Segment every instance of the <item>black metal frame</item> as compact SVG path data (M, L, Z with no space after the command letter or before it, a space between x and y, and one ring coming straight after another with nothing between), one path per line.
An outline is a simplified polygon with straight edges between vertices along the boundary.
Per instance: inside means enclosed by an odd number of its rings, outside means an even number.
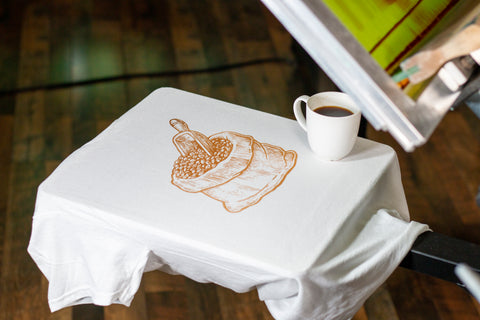
M399 266L426 274L448 281L463 285L454 272L455 267L460 263L467 263L475 272L480 272L480 245L475 244L455 238L433 232L427 232L422 234L417 238L409 252Z

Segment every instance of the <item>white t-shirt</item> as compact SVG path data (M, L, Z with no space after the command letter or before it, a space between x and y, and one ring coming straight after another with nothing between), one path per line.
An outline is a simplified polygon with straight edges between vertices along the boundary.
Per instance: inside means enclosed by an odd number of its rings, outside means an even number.
M418 234L428 229L425 225L410 221L396 156L390 147L359 138L351 154L340 161L330 162L318 160L308 147L305 134L295 121L171 88L163 88L155 91L94 139L69 156L39 187L29 252L49 281L49 302L52 310L79 303L111 304L118 303L129 304L138 287L143 272L155 269L182 274L200 282L213 282L240 292L256 289L276 319L339 319L353 315L367 297L385 280L406 254ZM210 140L230 151L215 161ZM212 154L197 156L199 148L204 148ZM201 167L210 160L214 169Z

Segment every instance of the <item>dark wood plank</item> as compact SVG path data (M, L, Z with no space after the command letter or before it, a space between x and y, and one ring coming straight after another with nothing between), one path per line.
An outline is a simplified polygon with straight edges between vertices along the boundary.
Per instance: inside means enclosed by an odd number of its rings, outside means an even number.
M79 9L74 0L52 0L49 5L50 27L50 43L49 41L50 54L48 84L59 84L73 81L72 80L72 72L74 71L72 67L72 57L74 53L72 49L73 33L75 29L75 24L78 20L74 18L76 16Z
M254 319L273 320L274 318L270 314L264 303L260 302L256 291L252 291L240 294L222 287L217 287L218 294L220 301L221 312L223 319L241 320L244 319Z
M3 246L2 272L0 276L2 295L0 302L0 319L33 319L35 315L45 315L48 311L46 296L42 295L41 275L37 267L27 253L28 242L31 229L31 220L36 194L36 188L44 177L44 170L43 163L36 161L23 161L21 162L13 162L11 168L11 174L7 213L5 224L5 235Z
M209 320L222 320L222 318L218 295L217 294L216 285L212 284L201 284L189 279L185 279L185 288L187 293L188 305L188 315L190 320L198 320L202 319Z
M205 58L206 68L216 68L227 65L231 62L227 53L226 42L219 30L222 30L221 26L221 22L215 14L215 9L211 2L205 0L192 3L191 8L192 14L197 23L198 33L198 37L202 44L203 54ZM219 99L235 102L236 98L235 93L234 82L232 72L227 70L223 72L217 72L211 75L211 88L209 93ZM205 19L205 16L212 17L209 19ZM211 90L215 90L214 94Z
M170 28L170 18L167 12L169 12L169 1L121 1L121 18L123 35L122 37L125 59L124 63L126 72L133 73L140 73L160 71L171 71L175 65Z
M246 61L252 58L252 52L246 52L246 50L241 50L239 43L241 43L243 38L246 38L247 31L243 29L245 22L242 22L239 15L241 15L241 3L235 2L234 7L230 5L227 6L220 2L211 0L207 0L207 4L211 9L213 17L215 20L219 34L220 34L228 62L231 63ZM233 83L235 90L236 100L234 102L245 106L252 107L256 106L255 98L248 82L247 76L244 69L232 70ZM255 58L266 57L263 55L255 54ZM244 26L248 28L249 26Z
M147 293L146 297L148 309L148 314L150 319L179 320L188 320L188 306L186 294L185 292L177 291L172 292L165 292Z
M72 114L72 89L60 89L47 93L45 98L47 106L44 111L44 124L45 147L44 154L45 160L62 160L66 157L73 151Z
M51 26L50 57L48 83L53 84L69 83L75 80L84 80L89 76L88 51L87 43L90 18L91 3L87 1L81 2L70 0L53 0L50 5ZM82 104L84 100L80 98L84 92L89 92L88 88L75 88L73 89L62 89L50 91L46 98L48 107L45 112L45 158L49 160L62 160L76 148L84 143L95 134L94 121L86 121L79 124L74 119L86 119L85 114L89 112L90 104L86 103ZM79 111L82 107L83 111ZM87 138L83 138L86 134Z
M404 269L398 268L387 281L389 291L396 309L399 319L410 319L414 320L433 319L439 319L442 318L437 309L433 298L425 289L422 285L423 281L428 281L427 276L420 275Z
M2 240L3 255L0 279L1 284L0 319L30 319L36 314L43 315L47 314L46 296L42 295L42 278L38 269L26 252L31 228L31 218L35 202L36 188L45 175L42 161L44 141L43 136L43 119L44 97L42 91L18 96L15 100L15 117L13 123L13 143L11 149L11 155L6 161L11 161L8 182L6 216L4 222L4 236ZM44 81L48 64L49 18L47 10L39 4L27 5L22 13L20 40L19 63L19 70L16 78L18 86L26 86Z
M109 306L104 307L104 320L148 320L148 313L145 292L143 284L141 284L134 298L134 299L129 307L122 305L118 304L114 304Z
M2 50L0 50L0 74L3 74L0 78L0 91L14 89L17 85L17 75L19 60L19 51L21 35L21 29L20 25L22 20L20 16L23 5L17 2L11 3L4 1L0 6L1 7L0 20L0 42L2 45ZM14 111L15 99L13 96L0 96L0 114L8 114L13 115Z
M378 319L386 319L395 320L399 319L394 305L389 291L386 285L382 285L367 300L364 305L365 314L367 318L371 320Z
M17 86L21 87L42 84L48 77L49 53L49 20L47 8L39 4L31 4L26 7L23 20L20 44L21 45ZM44 92L39 91L18 95L16 101L15 134L13 156L16 161L32 160L39 159L42 155L44 144L43 132L44 102L45 104Z
M71 38L68 43L70 47L70 78L74 81L88 80L90 75L89 71L90 67L90 62L93 58L91 55L91 46L89 41L89 37L91 21L91 11L92 1L75 1L70 8L71 15L69 16L71 27L69 34Z
M82 80L113 76L122 74L124 70L121 40L121 22L113 17L119 17L120 9L116 3L110 2L102 2L98 5L92 5L87 3L75 9L79 12L74 16L78 19L73 25L82 25L73 32L72 50L74 54L72 58L72 80ZM72 96L73 116L72 120L73 140L73 148L76 149L95 137L97 133L97 121L110 120L117 118L128 109L125 102L125 87L123 82L106 82L72 89Z
M4 252L4 248L7 217L7 208L10 185L12 145L13 135L13 116L0 115L0 276L2 273Z
M102 307L97 306L89 304L86 304L82 305L78 305L73 307L72 312L72 320L104 320L104 311Z
M185 284L184 277L179 275L172 275L159 271L153 271L144 274L143 281L143 285L145 293L165 292L178 291L185 291Z
M477 130L478 124L472 128L469 123L471 118L480 121L466 105L457 110L449 113L442 123L442 128L449 129L440 131L442 142L440 145L440 152L448 157L452 173L446 173L447 177L453 180L447 184L448 192L455 198L455 202L460 219L464 226L480 226L480 218L479 209L474 200L480 184L480 167L478 159L480 152L480 136ZM464 239L480 243L479 237L477 232L468 232Z
M125 73L130 74L160 73L173 71L176 69L174 49L172 43L170 28L170 17L164 13L169 12L169 1L137 1L133 2L123 1L121 6L122 42L122 47L124 54L124 59ZM128 106L133 106L155 89L164 86L177 86L175 78L171 77L166 78L160 76L157 78L146 78L132 79L127 82L127 100Z
M449 284L445 284L443 280L434 278L428 283L423 283L425 290L430 297L432 297L439 314L444 318L453 320L478 319L479 317L477 308L474 306L469 298L469 294L462 288L458 286L450 286Z
M172 35L172 42L175 55L176 70L190 70L203 68L207 68L207 60L204 51L204 43L202 43L199 31L199 21L195 19L192 8L188 0L172 1L169 7L170 31ZM178 85L190 91L206 95L209 95L209 89L211 88L212 77L208 74L203 73L193 75L189 74L181 75L178 80Z
M15 132L14 136L13 157L14 161L29 161L42 159L44 150L44 121L45 93L42 91L38 91L33 93L27 93L19 95L16 100L14 128Z
M97 133L97 125L95 120L93 103L94 99L94 91L92 87L80 87L72 89L72 109L73 107L72 116L72 145L73 149L77 149L95 137Z
M290 41L284 43L284 49L279 48L280 44L271 39L273 28L269 28L261 3L246 1L238 1L230 6L224 6L210 2L214 10L225 46L229 62L247 61L256 59L277 58L290 46ZM291 86L291 83L299 82L294 77L294 68L278 61L277 63L269 63L236 69L232 71L238 98L242 105L280 115L291 117L292 102L298 95L303 94L302 90L293 90L297 86ZM275 32L279 32L278 25ZM282 58L288 59L291 55ZM276 21L270 16L271 21Z
M363 307L353 316L352 320L368 320L367 313L366 315L365 308Z
M89 37L90 59L88 63L88 78L119 75L124 73L124 68L122 42L122 29L121 22L118 18L120 14L120 7L117 3L109 1L101 1L92 6L92 19ZM128 109L126 105L125 87L125 83L121 82L110 82L108 83L102 83L91 87L93 113L95 120L116 119Z

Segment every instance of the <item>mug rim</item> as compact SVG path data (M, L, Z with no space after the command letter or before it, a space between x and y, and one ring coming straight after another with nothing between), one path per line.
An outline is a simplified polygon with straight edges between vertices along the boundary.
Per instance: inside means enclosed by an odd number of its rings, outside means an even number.
M307 99L306 104L307 108L311 111L316 115L330 119L336 118L337 119L343 119L352 117L361 114L361 110L358 106L349 95L343 92L335 91L325 91L314 94ZM353 113L350 115L340 117L336 117L324 115L315 112L310 106L309 102L311 99L318 98L322 96L326 96L328 95L333 95L348 100L348 103L341 103L335 104L335 103L320 105L315 106L315 110L316 109L323 106L336 106L348 109Z

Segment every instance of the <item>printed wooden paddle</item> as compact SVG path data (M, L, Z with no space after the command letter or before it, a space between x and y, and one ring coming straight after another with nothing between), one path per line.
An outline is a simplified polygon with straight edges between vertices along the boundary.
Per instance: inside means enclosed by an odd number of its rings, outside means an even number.
M415 84L424 81L432 76L447 62L455 58L466 55L480 48L480 18L475 23L468 26L441 46L434 49L421 51L401 63L401 67L405 76L408 76L411 83Z

